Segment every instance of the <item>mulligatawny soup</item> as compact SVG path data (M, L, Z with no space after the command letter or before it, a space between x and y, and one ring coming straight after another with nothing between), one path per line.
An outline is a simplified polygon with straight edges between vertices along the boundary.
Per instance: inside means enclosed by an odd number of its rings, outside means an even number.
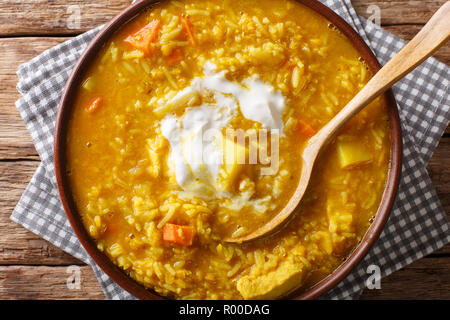
M299 180L302 149L307 141L337 113L367 82L371 74L350 41L323 17L293 0L199 1L164 1L148 9L127 24L109 40L85 74L74 103L68 130L67 152L68 172L74 199L85 226L101 250L117 265L138 282L164 296L180 299L268 299L280 297L295 288L307 289L332 272L361 240L377 210L385 185L388 169L390 136L386 105L383 98L378 98L347 125L323 153L313 173L312 181L294 219L279 232L267 238L244 244L232 244L222 241L226 237L241 237L269 221L290 199Z

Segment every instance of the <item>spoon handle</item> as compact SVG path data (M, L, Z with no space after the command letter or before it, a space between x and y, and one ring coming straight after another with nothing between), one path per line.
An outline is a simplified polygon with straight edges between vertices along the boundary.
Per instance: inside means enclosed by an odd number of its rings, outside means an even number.
M450 1L447 1L432 17L419 33L379 71L371 79L349 103L311 139L312 144L320 147L333 138L334 134L340 129L356 114L368 104L402 78L420 64L442 45L443 45L450 35Z

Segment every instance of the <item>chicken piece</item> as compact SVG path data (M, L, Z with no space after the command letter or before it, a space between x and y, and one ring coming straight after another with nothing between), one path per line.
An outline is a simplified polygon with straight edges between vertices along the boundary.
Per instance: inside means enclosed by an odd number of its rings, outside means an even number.
M292 257L282 262L281 262L277 269L260 276L254 277L250 275L244 276L237 281L237 289L245 299L259 300L262 299L275 299L295 288L302 283L306 272L304 265L300 262L295 262Z

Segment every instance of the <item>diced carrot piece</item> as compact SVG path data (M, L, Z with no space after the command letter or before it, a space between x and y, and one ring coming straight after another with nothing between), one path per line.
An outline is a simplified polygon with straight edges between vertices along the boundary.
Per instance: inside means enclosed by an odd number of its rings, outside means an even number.
M187 17L181 17L181 20L188 37L189 42L193 45L196 45L196 41L193 35L192 26L191 22L190 21Z
M173 50L166 58L169 65L172 66L179 64L184 58L183 52L178 48L177 48Z
M124 41L132 46L137 49L143 52L146 57L150 56L153 50L152 44L156 41L160 27L160 20L154 20L135 33L127 37Z
M176 243L185 246L191 246L193 242L194 234L194 228L191 226L182 226L174 224L166 223L163 228L163 240L170 242Z
M99 109L102 105L103 101L102 97L98 97L92 101L91 104L90 104L86 107L86 111L90 113L92 113Z
M309 138L315 134L316 132L316 131L311 125L306 122L302 120L299 120L297 127L297 130L298 134L304 138Z

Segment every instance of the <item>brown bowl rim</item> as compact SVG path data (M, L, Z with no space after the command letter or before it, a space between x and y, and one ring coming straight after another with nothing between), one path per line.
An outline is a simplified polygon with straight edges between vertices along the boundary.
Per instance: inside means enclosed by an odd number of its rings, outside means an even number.
M71 225L80 242L91 257L108 276L121 287L137 298L142 299L166 299L153 291L144 287L129 276L112 262L106 255L98 249L96 243L90 236L84 226L75 206L66 174L65 159L67 126L70 116L72 98L76 93L76 87L80 84L82 75L96 54L113 34L129 21L145 9L160 2L156 0L142 0L136 2L125 9L102 28L89 44L78 60L67 81L59 105L54 134L54 161L56 180L59 193L64 210ZM389 216L396 197L399 183L402 164L402 135L397 106L391 89L383 95L387 104L391 133L390 158L389 171L384 192L374 220L361 241L343 263L329 275L306 291L299 294L300 288L285 296L293 299L315 299L332 289L350 273L363 258L378 238ZM375 56L356 31L332 10L316 0L296 0L325 18L340 30L351 42L358 51L367 64L372 73L375 73L381 68Z

